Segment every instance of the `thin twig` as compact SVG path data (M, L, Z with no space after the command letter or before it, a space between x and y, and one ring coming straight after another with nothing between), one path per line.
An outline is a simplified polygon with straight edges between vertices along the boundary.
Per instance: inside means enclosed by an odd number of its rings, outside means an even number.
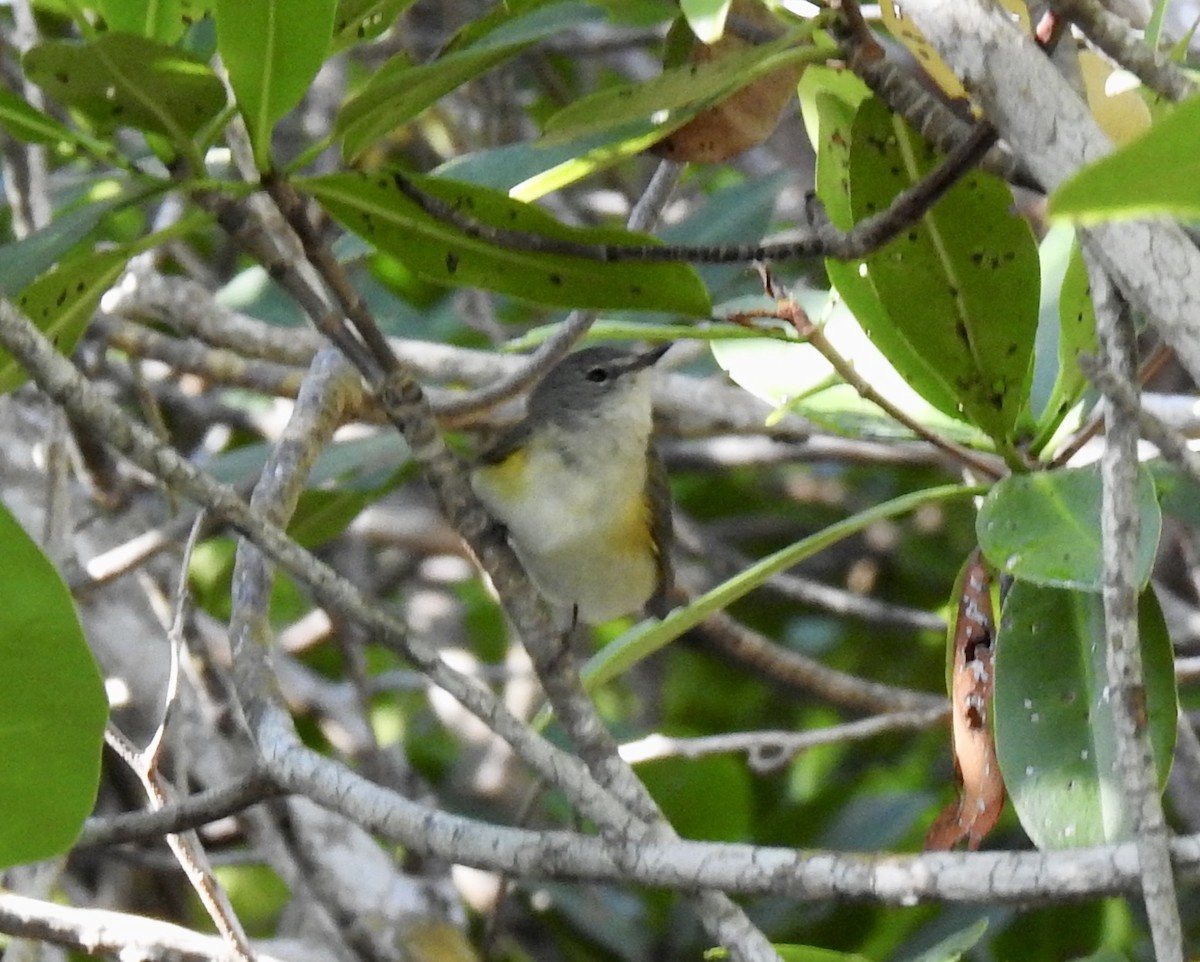
M122 912L91 908L74 907L0 891L0 931L61 946L80 953L107 957L144 959L153 962L233 962L240 959L222 938L199 933L175 924ZM279 957L258 954L258 962L280 962Z
M761 731L728 733L710 736L686 737L671 737L656 733L621 745L621 756L633 766L649 761L675 757L694 759L716 754L746 753L749 768L759 774L770 774L789 764L797 755L814 747L823 745L848 743L899 731L922 730L945 722L948 712L947 707L887 713L846 723L801 731Z
M428 215L453 226L468 235L496 245L527 252L560 254L604 262L632 261L714 263L745 263L777 261L808 257L828 257L840 260L855 260L879 249L923 215L988 151L995 134L987 125L979 125L947 154L940 164L920 181L897 195L887 209L864 219L847 232L840 231L824 218L799 229L800 238L775 244L727 245L715 246L585 244L538 236L488 225L463 214L458 208L425 192L401 172L393 171L391 177L398 190Z
M945 697L906 689L866 679L832 668L799 652L780 646L721 611L705 619L692 636L712 651L754 672L772 683L803 692L852 711L875 713L922 710L950 710Z
M909 63L890 59L867 24L855 0L841 0L841 17L834 31L845 55L847 66L896 114L902 117L927 141L945 155L981 128L990 132L991 140L979 162L983 169L1021 186L1037 189L1037 185L1007 149L997 144L994 130L985 122L974 123L963 119L932 92L928 83L922 83Z
M843 358L825 335L821 325L813 323L797 302L788 297L778 300L774 310L758 310L743 312L730 318L740 323L746 323L756 318L767 317L785 321L831 365L839 376L866 400L880 408L898 423L974 472L979 478L997 480L1007 473L1001 464L989 462L979 455L943 437L909 415L879 392L860 374L852 363ZM760 268L770 295L777 296L773 282L765 268Z
M1112 13L1096 0L1050 0L1050 6L1059 14L1075 23L1092 42L1124 69L1135 75L1146 87L1173 102L1185 100L1196 91L1196 84L1181 67L1148 45L1143 38L1122 18Z
M196 828L237 813L250 806L280 794L281 790L261 770L254 770L228 785L171 802L156 810L105 817L92 817L87 820L76 843L77 847L93 847L151 839Z
M111 720L105 734L105 741L126 763L142 783L152 809L161 809L174 800L174 790L158 769L164 736L177 696L182 644L182 628L186 598L187 570L192 552L202 527L202 516L197 516L184 551L173 621L169 636L171 644L171 661L161 720L146 747L139 749ZM245 932L210 864L197 834L191 830L166 835L168 844L212 921L235 955L244 962L254 962L255 956Z
M1164 458L1185 470L1196 480L1200 482L1200 455L1189 447L1186 438L1141 407L1136 390L1131 384L1116 377L1094 358L1081 355L1079 362L1083 371L1103 394L1111 407L1122 412L1124 416L1136 419L1141 435L1159 449Z

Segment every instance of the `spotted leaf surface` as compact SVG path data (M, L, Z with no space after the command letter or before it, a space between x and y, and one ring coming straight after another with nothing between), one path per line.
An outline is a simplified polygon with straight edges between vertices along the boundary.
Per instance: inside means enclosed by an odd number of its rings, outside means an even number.
M1056 589L1019 581L1014 584L1005 601L996 649L994 704L997 753L1009 796L1029 837L1041 848L1060 848L1103 844L1129 838L1130 821L1116 764L1112 691L1105 679L1105 641L1102 597L1098 594ZM1166 783L1175 736L1177 708L1172 651L1163 617L1152 591L1145 591L1139 603L1139 631L1146 692L1146 719L1158 769L1160 787Z
M365 240L393 256L427 279L448 284L480 287L530 301L562 306L667 311L703 316L710 310L707 292L693 268L683 264L606 263L575 256L525 251L489 242L425 212L398 187L392 174L338 174L300 180L297 185L317 198L334 218ZM536 207L511 199L497 191L438 178L408 176L415 185L480 224L541 238L588 244L642 244L655 242L647 235L616 229L577 228L565 226Z
M114 251L82 254L53 267L28 286L17 299L17 305L44 335L51 339L61 353L69 354L84 331L101 297L119 277L128 260L128 252ZM12 391L26 380L26 373L7 351L0 349L0 393Z
M102 132L123 126L168 136L178 144L189 140L218 114L227 101L224 86L207 64L173 47L129 33L107 33L90 42L50 41L34 46L21 61L28 76L56 100L81 112Z
M854 266L873 288L886 316L863 322L875 344L904 372L914 354L924 360L924 374L931 368L943 386L927 398L944 410L946 394L953 396L955 412L1002 443L1012 439L1028 399L1039 304L1039 262L1037 248L1028 225L1014 214L1010 192L1000 181L978 171L967 175L921 219L887 245ZM938 164L937 154L874 97L864 100L853 121L848 163L851 210L855 222L885 210L899 192L914 185Z

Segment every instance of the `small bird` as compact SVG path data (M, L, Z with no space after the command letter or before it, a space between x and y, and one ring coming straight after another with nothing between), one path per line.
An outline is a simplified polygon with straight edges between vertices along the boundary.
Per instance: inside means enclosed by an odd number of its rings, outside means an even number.
M666 345L641 354L608 347L590 347L567 356L532 390L525 419L505 432L482 453L472 473L473 488L490 511L507 529L509 540L535 584L550 601L572 608L574 618L594 625L647 608L662 615L673 580L670 557L672 535L671 498L665 469L652 441L651 368L670 346Z

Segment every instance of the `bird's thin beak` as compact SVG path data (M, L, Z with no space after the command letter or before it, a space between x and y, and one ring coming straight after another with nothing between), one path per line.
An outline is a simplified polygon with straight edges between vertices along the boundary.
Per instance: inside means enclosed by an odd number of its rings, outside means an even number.
M633 371L640 370L654 365L659 359L665 355L672 345L671 341L645 352L634 356L630 360L628 370Z

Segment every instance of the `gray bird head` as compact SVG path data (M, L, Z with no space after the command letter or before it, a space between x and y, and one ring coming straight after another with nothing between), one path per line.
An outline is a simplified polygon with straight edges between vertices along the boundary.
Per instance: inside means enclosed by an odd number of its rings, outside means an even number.
M587 348L567 356L552 369L533 391L529 400L529 417L539 421L546 419L568 422L593 416L614 404L619 405L642 385L643 379L640 375L667 352L669 343L646 352L636 353L605 346Z

